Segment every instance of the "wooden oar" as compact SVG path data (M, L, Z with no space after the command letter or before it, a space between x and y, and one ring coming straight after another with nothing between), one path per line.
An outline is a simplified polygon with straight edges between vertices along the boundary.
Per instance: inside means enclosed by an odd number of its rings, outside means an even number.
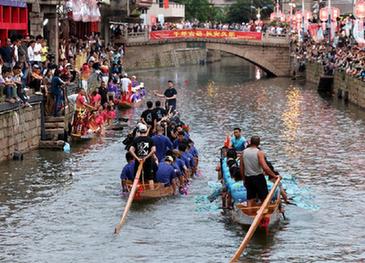
M143 166L143 161L141 161L138 168L133 184L132 189L131 189L127 203L122 215L121 216L119 223L116 225L114 233L117 234L119 234L122 227L125 222L128 212L130 208L136 192Z
M242 253L247 246L252 237L260 223L264 215L264 213L270 203L271 200L274 194L276 189L280 183L281 177L279 177L276 181L273 187L269 193L258 211L256 216L247 233L244 239L241 244L232 258L231 257L230 263L237 262Z

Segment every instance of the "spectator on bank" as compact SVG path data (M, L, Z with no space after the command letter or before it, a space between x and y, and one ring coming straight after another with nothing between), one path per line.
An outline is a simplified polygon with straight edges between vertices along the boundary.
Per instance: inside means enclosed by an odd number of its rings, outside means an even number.
M11 68L12 68L13 59L12 57L12 53L11 40L7 38L6 45L0 49L0 53L5 67L10 69Z

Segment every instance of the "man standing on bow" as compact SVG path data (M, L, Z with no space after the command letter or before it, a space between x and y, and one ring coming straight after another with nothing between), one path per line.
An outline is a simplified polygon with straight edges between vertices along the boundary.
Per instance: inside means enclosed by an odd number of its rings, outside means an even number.
M156 92L155 91L155 96L157 96L161 98L165 98L165 100L166 110L169 112L171 108L171 112L172 111L176 110L176 104L177 92L175 88L174 89L174 85L173 81L169 80L168 83L168 87L165 91L164 94L160 94Z

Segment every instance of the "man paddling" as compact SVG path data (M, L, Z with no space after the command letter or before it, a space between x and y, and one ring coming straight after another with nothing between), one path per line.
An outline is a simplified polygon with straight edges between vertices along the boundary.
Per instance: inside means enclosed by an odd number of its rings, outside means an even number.
M250 141L250 145L243 151L243 155L241 158L241 162L245 177L244 184L247 190L247 194L248 206L254 206L257 197L263 202L268 194L268 189L264 173L268 175L269 177L277 179L279 177L270 169L265 160L265 156L264 152L259 149L260 141L260 136L253 136Z
M151 101L147 101L146 106L147 104L147 109L141 114L141 118L140 120L141 122L149 127L150 127L150 134L151 134L155 133L156 123L156 118L155 113L153 109L153 102Z
M127 164L124 167L120 176L122 189L123 189L123 192L127 192L128 191L127 186L127 181L133 181L135 176L134 169L135 171L135 161L133 155L129 152L127 152L126 155Z
M164 131L163 127L159 126L157 126L157 134L153 136L152 135L152 139L156 148L156 155L159 161L161 161L165 158L167 150L171 150L173 149L173 145L169 138L167 136L163 135Z
M155 96L162 98L165 98L166 109L168 112L171 108L171 111L174 111L176 108L176 104L177 92L175 88L174 89L174 85L173 81L169 80L168 83L168 87L165 91L164 94L160 94L156 92L155 91Z
M139 136L134 139L129 151L132 154L136 161L134 168L134 174L136 175L138 168L139 164L142 160L144 161L143 168L144 175L143 176L144 180L149 182L151 189L153 189L154 169L153 156L156 152L156 148L152 140L148 135L148 130L146 125L142 124L139 127L140 136Z
M241 129L237 127L238 128L234 128L233 136L231 138L231 144L234 149L239 152L243 151L245 149L246 145L246 140L242 135Z

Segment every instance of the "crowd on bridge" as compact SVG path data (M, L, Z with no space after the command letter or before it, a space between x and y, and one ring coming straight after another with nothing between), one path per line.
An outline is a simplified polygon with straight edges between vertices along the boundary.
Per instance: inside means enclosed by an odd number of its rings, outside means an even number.
M230 23L232 24L225 23L203 22L194 21L192 22L188 21L184 21L180 23L176 23L166 22L162 24L158 23L152 25L151 29L152 31L165 30L188 29L207 29L222 30L226 30L246 32L261 32L270 34L275 35L286 35L288 32L288 27L284 25L274 24L269 24L263 21L254 21L252 20L246 23Z
M335 70L346 73L348 75L365 81L365 49L364 42L358 39L356 33L355 34L354 19L348 18L339 22L336 31L332 31L331 37L328 30L327 32L318 27L316 31L306 31L302 40L300 42L298 36L293 35L292 43L294 48L294 54L293 54L298 62L299 71L304 70L306 62L316 63L320 63L323 67L325 75L333 75Z

